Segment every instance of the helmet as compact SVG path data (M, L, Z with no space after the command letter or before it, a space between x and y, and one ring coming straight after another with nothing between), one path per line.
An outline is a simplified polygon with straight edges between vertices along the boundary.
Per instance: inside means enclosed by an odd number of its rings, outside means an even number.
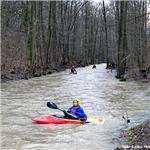
M74 101L77 101L77 104L80 105L80 99L79 98L75 98Z

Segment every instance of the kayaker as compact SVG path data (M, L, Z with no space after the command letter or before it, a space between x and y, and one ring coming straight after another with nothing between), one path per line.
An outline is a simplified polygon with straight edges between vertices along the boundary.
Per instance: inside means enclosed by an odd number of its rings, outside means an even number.
M65 118L72 119L79 119L83 121L86 121L87 119L87 115L85 114L83 109L80 105L80 99L76 98L73 100L73 106L71 107L66 111L65 110L63 111L65 115Z
M77 74L77 72L74 66L72 66L70 72L70 73Z
M96 67L95 63L92 68L93 69L97 68Z

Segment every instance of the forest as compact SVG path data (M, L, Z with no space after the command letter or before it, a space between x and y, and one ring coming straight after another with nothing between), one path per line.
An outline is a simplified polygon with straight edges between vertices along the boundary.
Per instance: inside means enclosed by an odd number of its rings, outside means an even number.
M131 79L150 79L150 1L141 0L133 1L111 1L107 4L104 0L97 2L82 0L83 1L75 0L64 0L62 1L2 1L1 5L1 81L17 79L27 79L31 77L36 77L65 69L70 67L73 65L77 67L83 67L92 64L106 63L106 69L116 69L116 77L122 80Z
M150 65L150 0L46 0L1 0L1 67L1 133L2 141L0 147L4 150L59 150L130 150L136 149L145 150L150 149Z

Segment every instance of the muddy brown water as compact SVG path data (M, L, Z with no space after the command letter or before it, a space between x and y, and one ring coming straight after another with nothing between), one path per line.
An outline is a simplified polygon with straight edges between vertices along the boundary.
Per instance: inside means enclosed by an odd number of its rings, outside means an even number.
M115 71L111 72L107 72L105 69L105 64L99 64L95 70L90 66L83 68L77 68L78 75L69 74L69 70L37 78L33 78L28 80L12 81L1 84L1 148L4 150L74 150L111 150L125 143L120 137L121 132L132 126L136 125L149 118L150 114L149 107L150 109L150 84L145 82L136 81L119 82L115 77ZM66 109L72 105L72 100L76 97L81 98L81 103L87 115L91 117L102 117L105 121L102 123L91 123L83 125L76 125L72 124L64 125L44 125L34 124L31 120L32 117L38 117L50 114L63 114L58 110L54 110L45 106L48 101L54 101L61 109ZM131 120L131 122L128 126L121 116L127 112Z

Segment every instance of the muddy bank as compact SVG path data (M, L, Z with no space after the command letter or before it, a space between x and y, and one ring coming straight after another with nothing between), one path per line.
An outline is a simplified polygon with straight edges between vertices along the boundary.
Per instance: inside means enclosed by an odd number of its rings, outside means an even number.
M127 140L127 144L122 146L121 148L117 148L114 150L150 150L150 120L149 120L147 121L146 121L140 125L139 125L128 130L123 133L123 137Z
M16 69L14 66L14 68L7 71L2 71L1 74L1 82L5 82L11 80L19 80L23 79L28 80L29 78L38 77L39 77L43 75L51 74L56 72L65 71L63 70L71 68L72 65L68 64L69 65L61 65L54 67L41 68L40 66L33 67L29 66L25 68L17 67ZM84 67L90 64L77 64L73 66L78 67Z

